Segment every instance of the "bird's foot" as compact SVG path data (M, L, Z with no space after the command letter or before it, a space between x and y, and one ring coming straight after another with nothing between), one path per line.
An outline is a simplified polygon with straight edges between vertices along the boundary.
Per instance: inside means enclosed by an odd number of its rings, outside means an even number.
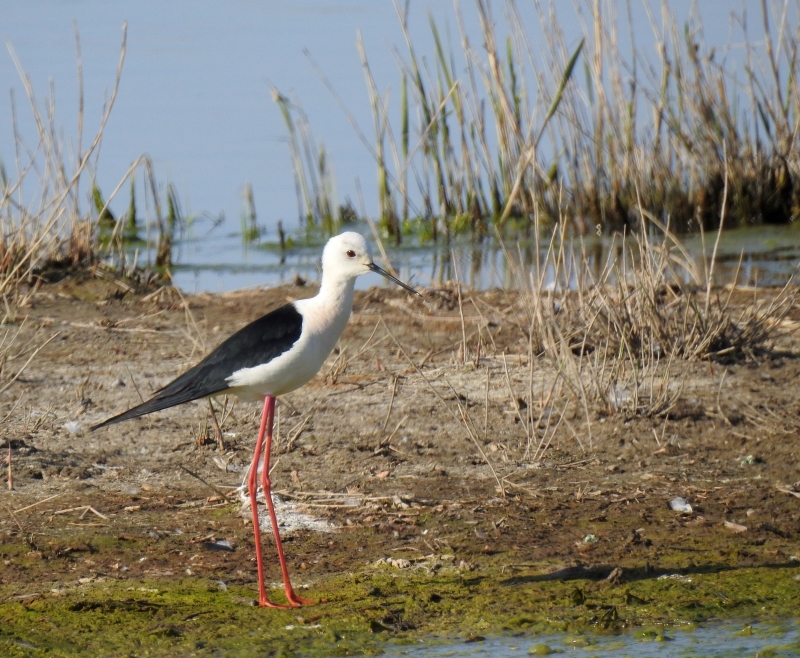
M276 609L289 609L299 607L299 604L292 605L291 603L287 604L282 604L274 603L268 599L264 598L259 600L258 607L264 607Z
M290 596L287 596L288 603L284 604L275 603L264 597L259 600L259 607L265 607L277 609L289 609L298 608L304 605L314 605L318 603L323 603L327 602L327 599L321 599L317 600L307 599L298 596L292 592Z
M314 605L321 602L323 603L328 601L325 599L321 599L317 600L307 599L299 597L293 593L291 597L289 597L290 604L293 607L299 607L302 605Z

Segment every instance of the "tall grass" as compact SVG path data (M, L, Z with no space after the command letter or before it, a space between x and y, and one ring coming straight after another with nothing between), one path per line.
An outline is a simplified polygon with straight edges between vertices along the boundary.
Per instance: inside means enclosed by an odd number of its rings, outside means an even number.
M408 3L396 10L406 43L399 73L399 129L390 124L390 96L379 93L360 37L357 46L366 77L374 124L374 140L370 149L376 164L380 218L385 234L399 242L403 230L418 229L423 239L445 239L457 232L483 237L491 225L529 229L551 227L564 220L572 233L627 231L647 223L642 209L677 232L717 228L727 198L727 226L790 222L800 214L800 87L798 66L800 6L789 0L763 1L758 18L733 13L731 34L744 50L747 66L735 71L727 55L705 44L701 16L693 11L685 25L680 25L665 1L656 8L644 2L652 33L634 38L629 6L617 15L616 4L590 0L569 7L582 26L582 41L568 44L554 4L533 3L544 41L531 43L513 0L503 4L509 36L501 38L490 0L475 0L482 42L473 44L457 3L459 46L445 43L434 20L429 21L435 52L420 54L408 29ZM634 45L629 56L620 55L620 31L628 29Z
M77 138L72 158L56 127L55 102L52 95L43 103L38 102L29 79L11 46L9 51L23 83L36 128L38 144L27 144L18 130L16 101L12 95L12 115L15 140L15 175L10 174L5 165L0 169L0 184L2 188L0 199L0 295L7 295L22 281L29 280L36 269L46 262L65 262L73 267L93 257L96 220L86 211L82 210L82 189L87 189L83 179L91 178L91 171L95 167L104 129L116 98L126 51L126 30L124 30L116 78L97 132L87 148L83 143L83 98L80 42L77 38L80 93ZM94 194L93 186L87 193Z
M73 140L67 142L57 121L53 91L43 102L38 100L28 77L11 44L7 46L25 88L27 105L35 124L35 143L28 142L18 127L18 108L13 93L11 103L15 148L14 170L11 174L6 163L0 162L0 297L13 296L25 290L34 290L40 281L71 270L91 267L94 272L106 271L119 275L152 278L154 273L137 270L139 247L148 249L148 264L164 272L171 268L176 231L187 221L181 211L176 190L170 185L164 191L156 181L152 164L146 156L137 157L109 196L105 197L95 180L103 134L118 93L126 51L127 26L124 25L116 77L97 130L88 146L84 145L84 104L80 40L76 34L79 99L77 129ZM108 206L127 186L130 196L127 212L116 218ZM143 223L137 206L135 178L137 172L141 173L145 198ZM151 234L155 234L152 260L149 256ZM133 247L136 254L131 262L130 252ZM140 237L143 228L146 238Z
M273 87L272 94L273 100L279 107L289 135L289 148L294 174L299 212L304 230L313 232L317 228L328 234L332 233L339 224L339 208L335 201L335 179L323 145L318 146L313 136L307 117L298 104L292 102Z

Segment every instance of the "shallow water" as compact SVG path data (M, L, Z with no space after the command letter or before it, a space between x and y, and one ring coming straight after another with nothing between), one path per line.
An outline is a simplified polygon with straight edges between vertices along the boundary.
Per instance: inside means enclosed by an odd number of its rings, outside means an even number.
M605 656L611 657L621 656L671 658L741 658L749 656L770 656L774 658L800 655L800 627L795 620L782 623L770 623L706 625L689 629L649 629L611 636L588 634L575 635L561 634L522 635L453 644L431 645L388 650L385 655L418 658L433 656L453 658L461 657L478 658L512 658L524 655Z
M258 285L270 285L292 282L296 276L311 282L319 281L319 246L295 248L283 255L275 248L252 245L243 248L237 234L221 240L200 236L189 238L178 245L179 263L174 270L174 279L181 288L192 292L229 290ZM390 262L402 279L422 287L455 279L475 289L516 288L529 283L520 279L521 272L526 277L546 260L548 243L540 245L538 253L532 240L507 241L505 249L492 239L476 244L465 239L450 245L404 245L398 248L387 247ZM800 227L760 227L723 231L714 263L715 281L723 285L732 282L747 286L766 286L783 285L795 271L800 260ZM588 262L594 276L618 253L620 238L588 236L568 243L575 263ZM710 265L716 233L711 233L702 238L696 234L681 239L691 258L697 276ZM357 281L360 288L385 284L379 276L364 276ZM545 287L554 285L552 272L544 271L542 275ZM693 277L685 269L675 266L678 274L688 281ZM369 237L369 227L359 225L354 228Z
M394 107L400 102L397 57L407 55L394 3L369 0L312 0L218 3L203 0L155 1L49 0L36 12L23 0L7 0L0 34L15 50L41 105L54 87L56 115L54 121L64 135L66 154L77 148L78 92L74 27L81 35L85 111L83 149L95 132L116 70L123 22L128 21L127 55L118 97L105 133L95 174L101 190L108 196L131 164L142 152L151 155L159 183L174 184L185 215L194 219L177 245L175 281L187 291L217 291L317 276L318 249L291 251L283 264L276 251L243 244L241 237L242 191L249 180L252 184L258 223L266 241L276 243L276 224L281 219L288 233L298 231L298 212L285 126L270 92L272 85L303 107L318 143L323 145L335 171L337 201L351 200L360 212L375 213L377 200L375 163L304 52L308 49L365 134L373 135L371 111L355 39L360 30L378 87ZM691 9L702 16L705 42L724 54L731 67L742 54L729 12L744 8L749 16L759 16L760 0L748 0L723 10L715 3L667 2L682 25ZM409 29L418 53L435 53L428 18L433 16L447 48L454 50L457 67L462 67L457 20L452 3L421 0L410 4ZM500 249L456 246L458 278L482 288L506 283L510 276ZM392 262L404 276L421 284L455 278L448 248L392 250ZM784 279L788 267L754 243L764 243L760 229L739 240L748 250L740 280L765 282ZM36 145L36 132L20 78L8 53L0 53L0 89L14 89L17 129L30 149ZM15 150L8 100L0 101L0 158L12 177L15 170ZM555 3L567 44L577 44L581 28L572 3ZM531 2L516 3L531 44L541 43L543 34ZM466 28L473 45L482 41L474 2L460 2ZM651 34L644 5L635 2L629 8L636 34ZM502 1L492 4L500 41L509 32ZM110 207L117 215L125 211L129 202L126 185ZM781 257L797 257L799 238L791 230L785 239L794 251ZM619 30L619 53L629 53L628 28ZM144 215L143 176L138 177L138 206ZM725 256L737 260L740 248L734 247ZM377 279L365 278L361 285L374 285ZM143 251L138 262L146 263L149 255ZM793 11L786 20L798 20Z

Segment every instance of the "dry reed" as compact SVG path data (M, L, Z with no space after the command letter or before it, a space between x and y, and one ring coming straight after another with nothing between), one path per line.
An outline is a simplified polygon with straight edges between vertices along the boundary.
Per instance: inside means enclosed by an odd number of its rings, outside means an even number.
M734 43L721 53L704 42L701 17L694 10L682 26L665 1L657 14L644 2L652 33L634 40L630 8L617 14L614 4L593 0L573 5L584 36L578 44L569 44L553 6L535 2L535 12L545 42L533 44L513 0L503 3L508 35L504 40L488 0L475 0L482 39L474 46L457 4L460 43L454 48L444 43L433 19L430 24L435 52L428 57L418 52L408 26L408 4L396 7L406 46L406 58L400 62L399 129L391 124L389 94L379 92L360 38L357 46L365 73L374 123L374 143L355 127L377 165L380 222L385 234L398 243L403 232L416 230L420 240L438 240L465 233L481 239L493 223L507 231L551 228L563 219L573 234L640 230L641 207L677 232L718 227L726 202L728 226L789 222L800 214L800 158L797 143L800 108L798 6L786 0L762 3L758 27L753 28L742 14L730 13L732 39L741 40L747 64L742 72L731 63ZM327 194L309 198L316 174L298 165L300 146L293 145L295 167L308 217L316 217L314 205L334 206ZM621 55L619 31L628 30L634 45L628 58ZM655 44L655 57L642 48ZM584 83L574 74L583 67Z
M0 296L22 302L40 283L76 270L91 268L97 275L151 279L154 274L139 271L138 250L130 260L131 247L147 245L149 264L166 269L171 266L172 248L176 230L183 223L175 190L170 186L166 191L167 213L162 212L161 192L155 178L151 162L144 156L137 157L110 195L104 198L94 179L105 128L117 96L127 49L127 25L123 25L119 60L115 78L98 127L88 146L84 145L84 103L80 39L76 32L79 102L76 136L68 142L56 120L54 91L41 103L35 95L32 84L11 44L7 44L26 93L27 104L35 126L35 143L28 142L18 126L18 110L13 93L11 104L15 145L14 176L0 162ZM147 243L140 241L134 178L137 171L144 173ZM109 206L126 184L131 188L127 212L115 219ZM151 229L158 232L154 263L149 256Z

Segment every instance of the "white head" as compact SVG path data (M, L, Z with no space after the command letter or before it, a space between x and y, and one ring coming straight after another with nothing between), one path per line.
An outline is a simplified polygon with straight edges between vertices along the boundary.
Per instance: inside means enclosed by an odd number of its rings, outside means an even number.
M346 232L330 239L325 246L322 257L323 278L327 275L334 278L346 280L354 280L357 276L370 272L378 273L418 296L419 293L373 263L371 247L362 235L354 232Z

